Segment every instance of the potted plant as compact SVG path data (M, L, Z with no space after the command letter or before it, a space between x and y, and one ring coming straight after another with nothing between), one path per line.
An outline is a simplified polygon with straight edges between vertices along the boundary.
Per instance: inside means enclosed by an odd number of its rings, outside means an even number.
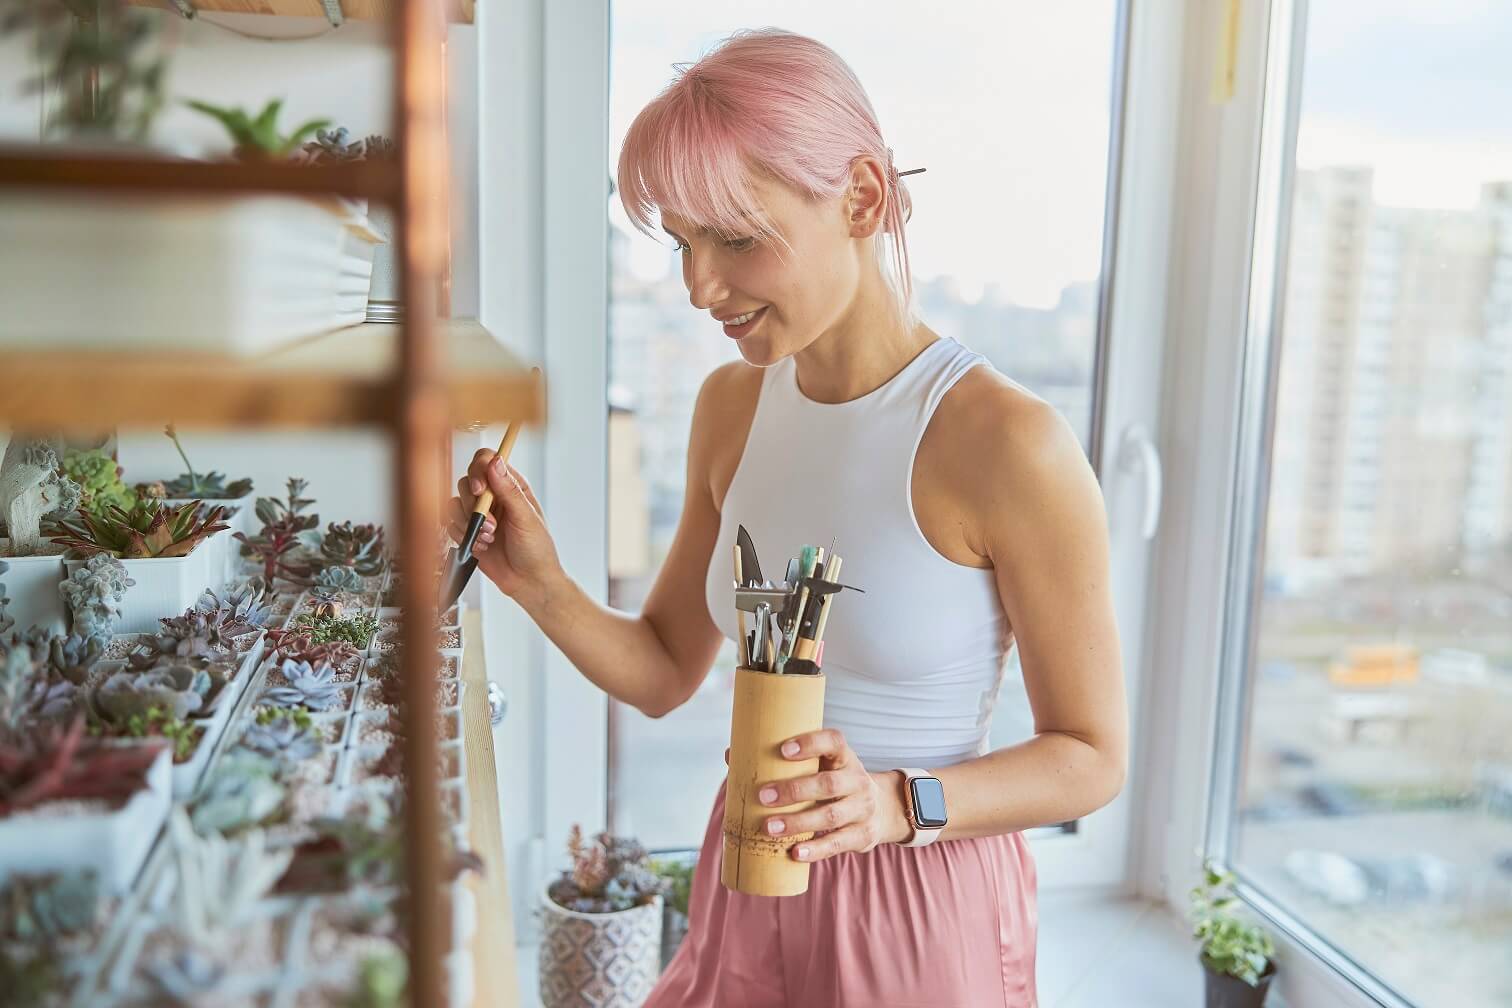
M0 462L0 520L5 521L8 537L0 540L0 558L6 562L5 581L9 601L5 619L22 632L35 627L61 631L65 627L66 615L58 587L64 576L63 549L48 542L42 534L43 523L71 512L79 505L82 495L77 484L61 471L57 442L16 436L11 439Z
M164 433L173 443L186 471L173 479L161 482L163 502L171 507L195 501L222 506L225 513L221 520L228 526L227 532L212 537L212 545L221 557L221 569L213 573L212 583L216 588L229 583L238 575L240 564L238 544L232 541L236 533L253 534L258 526L253 506L253 482L249 477L229 481L221 472L197 470L189 460L174 426L171 422L164 427Z
M124 483L122 467L104 450L97 448L86 449L68 448L63 454L62 469L64 474L75 481L81 489L80 508L99 514L111 504L128 510L135 502L136 494Z
M307 485L305 480L290 476L287 482L287 500L271 497L258 498L253 512L262 527L255 536L242 532L235 533L234 538L241 543L240 554L260 566L259 575L269 591L273 591L278 577L299 585L306 583L313 570L305 559L308 549L305 539L307 534L319 526L319 514L304 512L316 501L302 496Z
M110 505L100 517L82 511L76 518L60 521L52 531L52 541L77 554L64 562L70 571L94 553L107 553L119 559L137 586L123 601L119 633L154 632L165 613L177 613L193 605L210 580L208 565L210 551L198 549L209 537L227 527L219 521L223 511L218 505L200 517L197 502L171 507L150 498L138 500L129 511Z
M88 737L82 716L65 728L43 724L0 740L0 875L94 869L104 890L116 896L131 885L166 816L171 800L169 749L159 744L120 746Z
M128 575L124 565L118 558L106 553L97 553L72 569L58 587L68 609L70 626L74 635L109 641L116 633L122 617L122 608L127 590L136 584Z
M662 926L661 947L661 968L665 970L683 941L688 929L688 915L692 883L696 860L696 852L687 852L684 856L654 858L651 862L652 870L665 881L665 903Z
M1206 1008L1261 1008L1276 970L1273 941L1265 930L1236 911L1239 901L1233 890L1233 875L1218 869L1211 861L1204 865L1204 881L1190 891L1193 936L1200 942L1199 958L1205 970Z
M589 841L575 824L567 840L572 867L546 886L541 897L542 938L539 948L539 973L542 999L546 1008L631 1008L642 1003L654 984L659 971L663 881L649 868L647 852L637 841L601 833Z

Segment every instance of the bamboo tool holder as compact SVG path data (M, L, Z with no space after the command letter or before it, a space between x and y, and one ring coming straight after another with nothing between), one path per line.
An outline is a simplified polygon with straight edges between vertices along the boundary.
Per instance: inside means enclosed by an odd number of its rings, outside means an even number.
M810 863L793 860L790 851L796 844L812 837L810 833L773 838L764 832L765 821L773 815L803 811L815 803L808 802L782 807L762 805L756 795L762 783L814 774L818 769L818 758L795 762L782 757L779 747L786 739L822 728L825 680L823 674L783 675L740 666L736 673L723 830L722 884L729 889L753 895L780 896L799 895L808 889Z

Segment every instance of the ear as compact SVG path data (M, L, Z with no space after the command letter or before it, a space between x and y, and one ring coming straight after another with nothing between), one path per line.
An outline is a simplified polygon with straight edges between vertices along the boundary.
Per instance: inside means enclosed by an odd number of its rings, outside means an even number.
M842 204L846 213L850 236L854 238L866 238L874 236L884 223L887 190L885 167L879 159L869 155L862 155L852 164L847 192Z

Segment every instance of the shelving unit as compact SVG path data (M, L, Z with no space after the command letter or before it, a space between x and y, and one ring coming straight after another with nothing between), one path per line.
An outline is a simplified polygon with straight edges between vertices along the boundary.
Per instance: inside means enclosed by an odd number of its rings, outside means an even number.
M267 15L302 16L327 18L327 10L320 0L179 0L182 4L196 11ZM391 17L393 5L389 0L339 0L339 11L344 18L363 20L381 20ZM446 0L446 14L448 21L455 23L472 23L475 15L475 0ZM130 0L131 4L181 11L180 5L170 0Z
M180 354L0 352L0 368L9 390L0 395L0 426L90 431L103 426L155 423L171 418L185 425L254 428L372 425L392 433L396 452L397 530L403 567L404 702L414 727L405 737L404 762L408 790L405 809L411 1002L419 1008L442 1004L443 905L434 684L438 665L433 628L439 586L431 576L441 493L452 477L442 450L456 424L544 420L542 385L473 321L438 322L446 272L445 20L472 21L472 0L349 0L339 8L345 17L388 17L395 56L396 161L319 169L279 164L196 163L141 156L98 156L66 148L0 146L0 196L4 190L61 189L99 193L215 196L256 192L309 195L338 193L388 203L394 208L405 323L394 326L364 326L330 333L254 361L186 357ZM319 0L211 1L194 7L247 13L327 15ZM491 736L468 732L470 767L492 774ZM497 828L485 826L481 854L492 874L504 870ZM509 1003L515 990L495 991L479 983L478 1004ZM509 910L480 899L483 918ZM468 788L480 796L495 786L479 779ZM497 814L497 795L478 819ZM497 897L503 878L482 888ZM483 689L472 689L473 703L485 703Z

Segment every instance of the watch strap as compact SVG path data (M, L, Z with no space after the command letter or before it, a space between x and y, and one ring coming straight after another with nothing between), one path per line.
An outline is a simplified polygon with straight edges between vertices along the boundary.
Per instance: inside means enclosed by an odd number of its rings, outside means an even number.
M935 777L930 771L917 768L898 768L897 772L902 775L903 801L905 815L912 831L911 836L898 845L906 847L921 847L929 845L937 839L942 831L942 827L927 828L919 826L917 815L914 808L912 782L917 777Z

